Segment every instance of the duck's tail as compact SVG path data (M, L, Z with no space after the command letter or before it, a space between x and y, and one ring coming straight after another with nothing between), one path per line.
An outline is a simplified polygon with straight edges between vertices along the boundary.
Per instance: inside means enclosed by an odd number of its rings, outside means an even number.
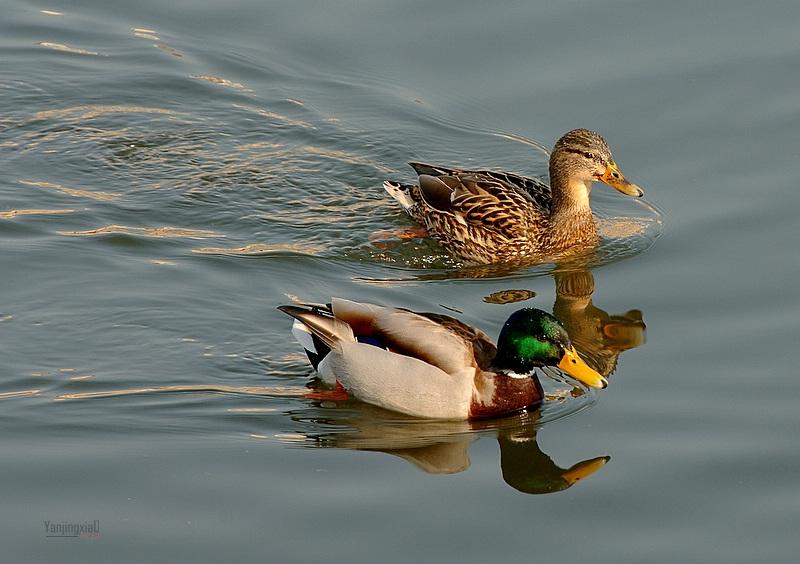
M356 341L352 329L349 325L335 318L327 307L312 306L283 305L276 308L295 319L292 329L292 334L305 350L313 367L316 369L321 361L332 349L336 349L341 341Z
M411 207L415 205L415 202L411 194L411 189L415 186L387 180L383 184L384 189L408 212Z

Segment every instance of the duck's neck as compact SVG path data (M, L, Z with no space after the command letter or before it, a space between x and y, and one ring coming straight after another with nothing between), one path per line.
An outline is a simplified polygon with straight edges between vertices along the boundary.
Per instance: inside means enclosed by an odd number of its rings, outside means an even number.
M554 315L562 322L582 316L588 307L592 306L592 297L594 290L594 279L590 270L581 270L576 272L564 271L554 273L556 292L556 297L553 308Z
M552 197L550 215L551 237L556 242L561 239L572 241L576 239L584 239L588 242L596 238L596 227L590 205L589 197L592 182L570 174L561 169L550 164L550 180Z
M589 198L591 190L591 180L581 178L568 169L551 162L549 171L552 199L551 216L557 216L567 214L580 214L591 213Z

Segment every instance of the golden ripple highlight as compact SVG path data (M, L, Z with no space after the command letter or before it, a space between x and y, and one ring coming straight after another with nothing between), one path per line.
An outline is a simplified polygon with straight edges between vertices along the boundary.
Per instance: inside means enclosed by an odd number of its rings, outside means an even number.
M297 253L316 256L325 251L327 247L323 245L316 245L300 243L279 243L277 244L252 244L239 247L230 248L218 247L208 247L192 249L192 253L205 254L251 255L260 255L281 252L286 252Z
M181 58L183 54L177 50L167 45L158 43L160 44L155 44L155 47L173 56Z
M29 390L25 390L9 392L4 392L0 393L0 399L7 399L19 397L29 397L39 395L41 391L40 389L33 389Z
M18 209L14 210L0 211L0 218L7 219L13 218L18 216L37 215L53 215L73 213L76 210L70 209L37 209Z
M139 38L155 41L159 41L160 39L156 34L155 30L143 28L130 28L133 35Z
M281 121L288 125L302 127L310 129L316 129L315 126L307 122L301 120L297 120L284 115L261 108L235 103L232 105L239 109L245 110L266 118Z
M19 180L18 182L25 185L45 188L55 190L74 197L79 197L102 201L109 201L117 199L120 195L119 193L96 191L90 191L77 189L66 187L61 184L43 181Z
M351 153L343 151L329 149L325 149L313 146L306 146L303 150L311 154L341 161L349 164L362 165L372 167L376 170L386 173L392 173L393 170L371 159Z
M83 55L96 56L100 56L100 53L86 50L79 48L73 47L65 44L48 42L37 42L38 45L46 48L62 52L67 52L67 53Z
M598 221L599 232L601 236L609 238L626 238L644 234L646 233L651 224L651 221L640 219L620 217L614 218L604 218Z
M44 15L53 16L62 16L65 15L61 12L54 11L50 10L46 10L42 9L44 10L40 10L40 13Z
M277 433L279 434L274 434L274 438L278 439L280 442L285 443L291 444L302 443L306 442L310 440L307 436L299 433Z
M244 144L237 147L238 151L252 151L268 149L280 149L285 147L282 143L262 142L253 142L255 143Z
M184 392L219 393L245 394L274 397L302 397L309 392L306 387L260 387L212 385L175 385L173 386L134 388L124 389L56 395L56 401L115 397L148 394ZM39 390L32 390L28 392L39 392Z
M219 77L211 75L190 75L192 79L202 80L210 82L214 84L225 86L231 88L244 90L248 90L243 84L235 82Z
M110 225L92 230L76 231L63 231L58 233L68 236L90 236L112 234L121 234L134 235L157 238L187 238L198 239L218 237L224 237L224 235L219 235L212 231L206 230L176 228L172 227L145 228L139 227L132 227L121 225Z
M11 314L4 314L0 313L0 322L10 321L14 319L14 316Z
M32 120L61 119L69 119L76 122L91 119L109 114L119 113L126 114L134 113L174 115L178 112L162 108L142 106L112 105L101 105L83 105L65 108L41 111L37 112L32 116Z

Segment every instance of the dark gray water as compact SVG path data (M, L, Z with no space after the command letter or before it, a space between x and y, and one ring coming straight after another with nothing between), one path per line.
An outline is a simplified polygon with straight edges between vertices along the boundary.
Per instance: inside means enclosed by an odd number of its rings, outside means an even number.
M42 5L6 0L0 22L0 521L3 562L273 561L646 562L789 562L797 559L800 510L796 345L800 312L796 172L800 151L800 5L793 2L517 2L497 6L475 2L53 2ZM548 382L549 401L542 411L474 425L410 420L351 402L322 402L304 397L311 373L276 306L295 296L318 301L335 295L457 315L494 336L514 308L506 290L562 317L587 358L611 374L608 390L582 395L566 383ZM511 273L460 267L432 244L413 241L370 243L373 232L412 226L379 185L387 177L410 181L409 160L500 168L538 176L546 172L546 156L524 139L547 146L573 126L602 131L625 173L646 189L647 208L598 186L592 194L608 235L591 269L532 267ZM95 525L98 538L51 538L44 522ZM574 464L595 470L570 488L563 477Z

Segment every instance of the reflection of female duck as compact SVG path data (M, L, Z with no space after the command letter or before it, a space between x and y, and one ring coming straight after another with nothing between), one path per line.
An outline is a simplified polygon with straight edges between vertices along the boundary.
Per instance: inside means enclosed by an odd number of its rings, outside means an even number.
M340 414L335 410L326 410L325 420L328 425L347 426L347 430L317 434L305 433L313 446L381 452L402 458L426 473L437 474L450 474L465 471L470 467L469 447L482 433L496 431L501 455L500 462L504 480L517 490L531 494L541 494L561 491L596 472L609 460L608 456L596 457L579 462L567 468L560 467L546 454L540 450L537 441L538 412L524 412L512 417L487 421L430 421L408 420L399 415L361 404Z
M309 358L324 380L331 384L340 384L357 399L388 409L421 417L455 419L471 419L507 414L541 403L543 393L533 368L544 366L556 366L589 386L605 387L606 381L577 356L566 332L557 319L543 311L530 308L520 310L511 315L502 330L496 345L481 331L446 315L415 312L334 298L331 305L283 306L278 308L296 319L293 332L308 353Z
M410 163L419 176L418 185L408 185L387 181L383 186L416 221L425 226L429 234L453 254L465 260L480 264L542 258L576 248L592 247L597 243L597 229L589 203L589 195L593 181L601 181L627 195L638 197L644 195L640 188L626 180L617 167L606 141L597 133L584 129L576 129L565 134L555 145L549 161L550 186L539 180L502 172L458 170L418 163Z
M623 351L640 346L645 342L645 326L641 311L633 309L621 315L610 315L605 311L596 307L591 301L594 290L594 278L590 270L557 270L554 275L556 288L556 297L553 308L553 312L563 324L576 348L592 367L605 377L613 373L616 368L619 355Z

